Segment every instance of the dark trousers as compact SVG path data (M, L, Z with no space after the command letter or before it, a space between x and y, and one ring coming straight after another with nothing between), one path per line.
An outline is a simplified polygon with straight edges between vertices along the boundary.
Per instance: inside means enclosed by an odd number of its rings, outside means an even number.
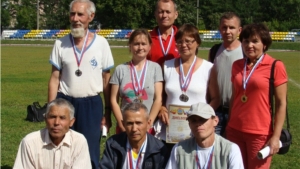
M81 98L76 98L65 95L61 93L57 93L57 98L63 98L69 101L74 106L75 110L75 122L72 128L73 129L78 132L83 134L87 140L89 148L89 150L92 166L93 169L99 169L100 150L101 128L100 130L103 113L103 105L101 97L98 95L89 97Z
M222 136L224 135L225 130L228 119L229 108L224 106L220 106L216 111L216 115L218 116L219 120L218 124L215 129L215 133Z
M166 158L164 159L169 159L173 148L175 144L171 143L166 143L166 141L165 140L161 140L167 148Z

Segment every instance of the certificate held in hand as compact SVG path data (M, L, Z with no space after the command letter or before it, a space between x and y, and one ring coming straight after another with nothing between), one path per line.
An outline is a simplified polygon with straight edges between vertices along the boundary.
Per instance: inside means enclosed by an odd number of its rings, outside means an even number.
M188 121L186 120L187 118L187 112L189 111L190 107L190 106L171 105L170 104L168 108L169 120L169 126L166 127L166 142L169 143L176 143L191 137L190 136L191 131L189 127Z

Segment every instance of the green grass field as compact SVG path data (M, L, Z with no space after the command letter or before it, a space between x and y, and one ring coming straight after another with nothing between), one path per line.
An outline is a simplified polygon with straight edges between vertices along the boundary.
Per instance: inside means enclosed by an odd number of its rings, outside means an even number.
M25 39L20 39L18 40L1 40L1 44L31 44L50 45L52 46L55 40L55 39L40 40L36 39L31 39L23 40ZM300 51L300 42L287 42L273 41L271 46L270 49L290 50L298 51ZM127 46L128 40L126 39L121 40L119 39L108 39L110 46ZM214 44L219 43L222 41L214 40L203 40L201 44L201 47L211 48Z
M23 137L30 132L38 130L44 127L45 123L34 123L25 121L27 105L35 101L39 101L42 105L47 99L47 86L51 71L51 67L48 61L52 47L22 46L2 46L1 49L1 120L1 168L6 169L12 168L18 148L20 142ZM300 137L296 131L300 131L300 113L297 113L300 108L300 95L300 79L299 75L300 71L300 52L294 52L270 51L269 54L274 57L281 60L285 63L289 78L288 89L288 105L291 127L291 131L293 135L293 143L288 154L284 155L275 155L272 162L272 169L300 169ZM116 65L124 62L130 60L130 54L128 48L113 48L112 50ZM199 50L199 57L207 58L208 52L207 50ZM103 147L105 139L102 139L101 146ZM110 134L114 134L114 127L113 127Z

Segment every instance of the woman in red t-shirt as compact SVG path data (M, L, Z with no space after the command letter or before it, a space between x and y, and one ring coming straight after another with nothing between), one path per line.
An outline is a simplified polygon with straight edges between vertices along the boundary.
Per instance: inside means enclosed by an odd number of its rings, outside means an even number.
M245 168L254 169L270 168L270 166L272 155L276 154L279 150L279 140L286 113L287 78L286 70L282 62L277 62L275 68L274 76L275 96L275 112L274 127L272 126L270 110L269 91L269 82L271 67L272 64L275 59L265 53L271 45L272 41L268 28L263 24L254 23L244 27L239 37L239 38L242 43L242 48L246 57L235 62L232 67L232 75L231 79L233 86L231 102L231 107L228 125L226 129L226 136L229 140L238 144L241 150ZM262 160L257 159L257 154L264 146L270 146L270 156Z

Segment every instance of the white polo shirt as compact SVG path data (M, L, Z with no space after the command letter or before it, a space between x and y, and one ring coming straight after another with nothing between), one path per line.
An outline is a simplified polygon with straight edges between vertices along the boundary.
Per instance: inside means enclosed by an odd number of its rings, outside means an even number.
M103 85L102 72L110 69L114 66L114 62L110 48L107 40L103 37L95 34L94 38L84 52L81 59L80 66L78 68L76 57L74 53L73 47L69 34L55 41L54 47L50 56L50 61L48 61L60 71L60 80L59 87L58 91L66 95L74 97L81 97L94 96L98 94L103 91ZM75 73L78 69L82 72L82 76L77 76ZM80 50L76 48L76 51L80 53Z

